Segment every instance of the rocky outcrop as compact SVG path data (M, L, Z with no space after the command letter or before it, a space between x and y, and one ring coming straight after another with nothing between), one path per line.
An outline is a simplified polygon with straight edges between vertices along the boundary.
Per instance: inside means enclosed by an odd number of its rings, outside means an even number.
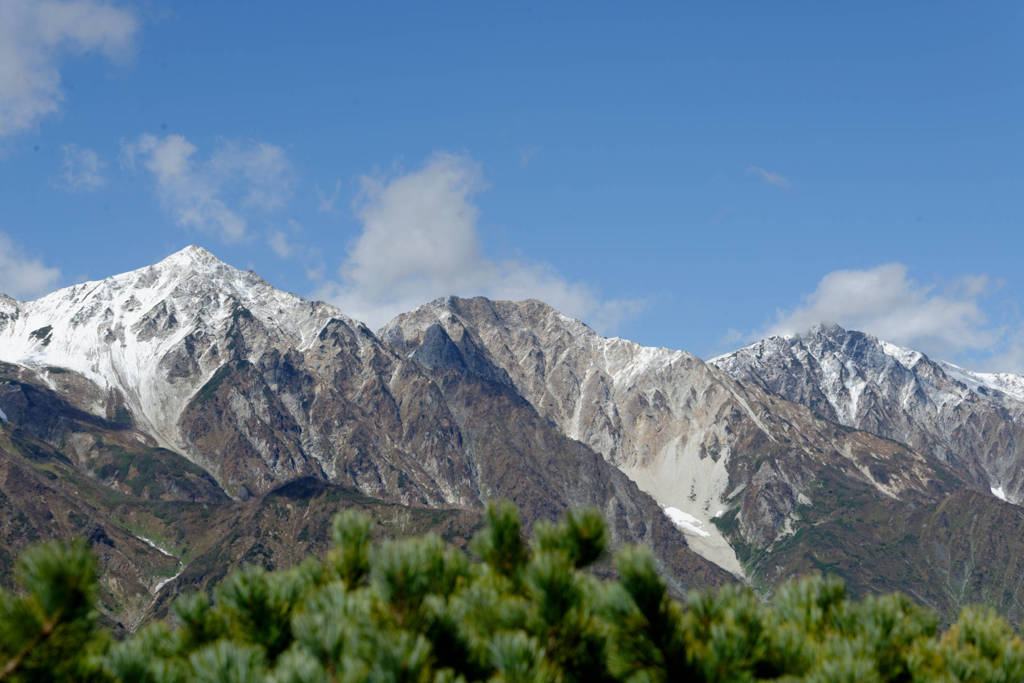
M808 409L735 379L686 352L646 347L621 339L606 339L539 301L507 302L449 297L440 299L395 319L378 333L384 341L412 359L425 354L431 364L455 362L457 348L467 357L480 356L499 370L490 373L496 383L507 383L567 436L588 445L618 467L663 506L678 509L697 521L684 529L692 548L738 575L753 556L796 532L806 523L800 505L826 505L809 495L824 471L849 479L880 501L899 499L909 505L959 485L941 464L901 445L863 432L854 432L816 416ZM450 341L439 343L441 330Z
M1017 387L1024 379L1014 376L973 373L856 331L847 331L835 325L820 325L801 335L768 338L710 362L733 376L808 407L824 418L907 444L912 449L935 456L981 490L994 493L1011 502L1024 502L1024 396L1017 395Z
M614 544L640 542L652 547L669 569L670 584L678 593L693 585L716 585L729 579L727 574L687 549L688 539L665 517L657 503L624 474L581 441L569 438L540 414L516 390L505 371L492 363L484 350L465 335L454 341L440 325L429 327L417 345L408 347L409 357L421 363L438 387L456 420L468 452L472 454L474 465L472 475L484 499L506 498L518 506L528 527L537 521L561 518L571 508L594 507L604 512Z

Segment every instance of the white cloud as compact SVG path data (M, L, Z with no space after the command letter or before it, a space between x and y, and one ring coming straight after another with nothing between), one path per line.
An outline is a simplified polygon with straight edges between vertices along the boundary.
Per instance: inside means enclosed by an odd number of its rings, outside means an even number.
M153 175L161 202L180 226L219 234L225 242L237 242L246 235L247 221L244 214L249 210L272 211L282 208L291 196L294 185L292 169L285 153L280 147L261 142L242 145L232 142L223 143L206 161L195 159L197 148L183 136L173 133L162 138L146 133L136 142L123 145L123 156L127 164L134 168L137 160Z
M973 364L971 368L981 371L1020 374L1024 375L1024 329L1020 329L1010 338L1005 346L998 352Z
M79 192L89 192L94 191L106 184L107 180L102 173L106 165L95 151L72 144L68 144L62 147L63 155L62 169L59 178L59 184L69 190Z
M741 343L745 337L744 333L734 328L729 328L721 337L718 341L718 344L723 347L729 349L737 344Z
M747 166L747 172L756 175L764 182L770 185L783 189L789 189L791 186L791 182L779 173L767 170L754 165Z
M286 259L290 257L294 251L294 247L289 241L288 236L282 230L275 230L268 233L267 243L275 253L281 258Z
M121 59L129 54L139 24L132 13L107 3L90 0L0 0L0 137L29 129L41 118L58 110L63 98L59 65L66 54L98 53L112 59Z
M0 291L17 299L32 298L46 293L56 288L61 276L59 269L45 266L40 260L30 258L19 249L6 234L0 232Z
M961 278L939 293L935 287L921 285L908 277L906 265L892 263L865 270L842 270L831 272L822 278L814 292L804 297L801 305L790 311L778 312L778 320L765 334L801 333L819 322L834 322L848 329L860 330L889 341L943 357L971 350L990 349L999 340L1000 332L988 325L986 316L978 302L988 287L987 277L975 276Z
M209 174L221 187L232 182L238 182L243 192L241 200L243 206L268 211L280 210L291 197L294 186L291 165L283 148L263 142L255 142L245 147L234 142L226 142L220 147L207 163Z
M275 229L267 232L266 241L271 250L281 259L292 259L298 261L310 280L318 281L323 280L324 267L321 249L306 245L301 239L304 229L302 225L293 219L289 219L284 229Z
M1020 374L1024 376L1024 332L1018 332L1015 339L1011 341L1000 351L988 357L976 360L968 365L974 370L987 372Z
M471 199L485 187L480 166L462 155L437 154L420 169L386 181L364 177L355 210L364 227L339 270L340 282L325 282L315 294L338 305L344 312L377 328L396 315L437 297L449 295L481 295L502 299L538 298L567 314L583 319L600 329L609 330L642 308L642 302L631 300L603 301L588 284L567 281L548 265L511 260L497 262L483 256L478 235L478 209Z
M335 184L333 192L329 195L324 192L318 184L315 188L318 198L318 211L322 213L328 213L332 212L341 190L342 182L339 178Z

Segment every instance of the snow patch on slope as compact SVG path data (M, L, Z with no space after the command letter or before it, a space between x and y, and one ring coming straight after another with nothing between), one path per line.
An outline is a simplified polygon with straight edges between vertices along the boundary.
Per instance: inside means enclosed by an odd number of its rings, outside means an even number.
M140 535L136 535L136 539L137 538L166 556L171 557L177 557L156 543L152 540L146 537Z
M715 459L700 450L701 439L690 433L686 438L678 436L649 450L643 459L627 461L615 457L612 461L642 489L659 503L677 526L684 520L688 526L682 527L692 550L736 576L743 577L744 571L732 547L711 520L723 507L728 483L729 450L725 446ZM679 382L679 377L688 375L686 366L692 363L702 365L701 361L684 351L645 346L619 338L602 338L588 329L589 334L576 340L577 344L586 343L594 347L593 360L581 385L584 392L577 399L571 419L565 430L572 438L584 441L609 458L616 447L588 431L581 418L584 404L593 399L585 393L598 374L608 377L617 406L624 408L630 397L656 391L668 392L669 411L679 410L689 388ZM753 421L771 440L775 438L744 398L735 391L729 391ZM643 440L642 427L637 423L631 439ZM719 434L719 443L728 443L728 436ZM549 390L557 393L557 387L548 385Z
M179 568L177 572L172 576L160 581L153 587L152 592L155 595L159 593L162 588L180 576L183 572L185 568L184 564L179 564Z
M152 540L144 536L136 535L135 537L164 555L178 560L178 570L174 575L158 582L151 588L151 592L154 596L158 595L162 588L180 576L185 569L185 564L176 556Z
M703 529L704 523L695 517L677 508L671 507L665 507L664 512L669 519L682 531L686 533L691 533L705 538L710 536L709 532Z

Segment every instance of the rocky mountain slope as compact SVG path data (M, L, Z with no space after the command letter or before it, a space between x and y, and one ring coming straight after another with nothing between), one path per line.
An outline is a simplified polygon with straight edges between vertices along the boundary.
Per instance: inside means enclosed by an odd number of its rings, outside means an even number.
M0 319L0 359L32 368L56 388L70 372L84 389L75 395L82 410L109 417L122 414L161 447L180 453L209 472L232 497L241 499L264 492L296 476L311 475L349 484L371 494L385 491L406 502L465 503L475 498L462 477L443 471L446 466L465 466L449 416L415 368L384 349L369 330L326 304L309 302L275 289L254 274L233 269L198 247L190 247L155 265L100 281L80 284L8 310L6 320ZM403 412L392 396L390 384L398 385L411 409ZM417 419L430 424L429 434L415 428Z
M653 496L678 523L695 549L729 570L765 588L797 572L817 569L842 574L857 591L916 590L924 601L949 611L979 592L956 593L936 587L984 583L983 570L946 551L971 541L966 528L945 523L937 530L938 511L958 500L966 482L939 457L866 431L852 430L755 384L741 381L685 352L644 347L622 339L606 339L538 301L501 302L448 297L401 315L379 332L382 339L411 359L434 359L442 348L469 349L475 364L498 368L496 380L510 384L541 414L569 436L591 446ZM1019 552L1015 508L984 498L1011 545ZM1008 571L1024 570L1020 555L996 550ZM1023 595L1018 589L1000 603L1020 615ZM922 545L922 537L944 540Z
M993 484L997 458L946 451L865 425L845 425L823 390L790 396L770 383L742 380L689 354L606 338L541 303L446 298L400 316L376 334L327 304L303 301L192 246L153 266L55 292L31 303L0 298L0 536L8 558L30 540L85 534L101 554L106 613L129 629L164 610L172 596L189 587L201 589L244 561L282 567L325 547L330 516L347 506L371 512L381 534L417 533L430 528L462 542L471 537L485 500L504 497L519 505L528 527L578 506L595 506L605 514L615 544L641 542L652 546L674 591L741 579L765 590L803 571L824 570L844 576L856 594L900 589L949 614L969 600L988 600L1013 619L1024 617L1024 587L998 578L1024 574L1020 509L976 489ZM969 428L1012 433L1014 403L1005 391L990 402L1004 410ZM1018 492L1011 476L998 480L1011 498ZM958 380L967 398L985 393ZM979 535L995 544L976 549Z
M738 379L807 406L826 419L902 442L919 452L932 454L979 488L1012 503L1024 503L1024 376L975 373L855 331L847 331L835 325L820 325L801 335L767 338L710 362Z
M541 302L498 302L454 297L433 302L398 318L380 332L383 339L415 360L439 334L487 351L487 358L505 373L508 381L545 417L554 422L568 437L585 442L620 468L663 505L686 513L694 545L736 574L743 571L714 521L744 500L761 498L742 517L744 530L755 543L770 543L793 522L793 514L811 462L826 462L851 471L886 497L927 490L936 476L924 459L911 452L907 466L889 469L877 455L887 455L895 446L863 434L848 434L794 404L781 401L759 389L746 387L687 352L645 347L625 340L602 338L580 322L567 318ZM786 451L798 457L769 463L764 471L751 467L751 454L770 451ZM870 471L872 467L891 470L883 482Z
M654 547L677 590L728 581L728 575L689 549L685 538L649 496L591 449L562 435L507 386L487 375L424 365L397 354L366 328L330 306L277 291L255 275L234 269L192 246L155 265L100 281L80 284L26 304L5 299L0 324L0 360L7 362L0 383L0 420L14 440L3 456L20 467L34 445L47 450L62 466L48 475L68 482L65 497L78 498L84 488L99 486L95 498L109 489L139 504L175 501L181 514L212 515L197 544L162 557L195 558L227 542L216 535L235 525L245 509L262 506L282 486L305 480L411 510L479 510L487 499L508 498L519 504L527 524L559 517L569 506L594 506L605 511L615 543L644 542ZM109 587L123 605L135 605L139 584L158 594L187 580L193 564L183 561L181 578L166 586L160 578ZM176 523L148 520L138 526L140 537L169 533ZM294 558L296 553L267 520L277 538L268 557ZM98 502L87 518L110 529L111 510ZM47 529L43 516L35 526L37 538L66 535L73 527ZM221 554L221 562L243 561L249 551ZM131 525L114 515L119 529L129 534Z

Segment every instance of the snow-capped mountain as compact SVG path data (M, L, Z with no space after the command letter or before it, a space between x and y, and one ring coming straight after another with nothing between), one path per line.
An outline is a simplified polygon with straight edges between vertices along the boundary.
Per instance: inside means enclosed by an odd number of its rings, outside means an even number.
M99 549L111 603L137 616L151 613L179 588L202 585L244 560L278 567L324 545L330 516L341 507L361 506L392 534L430 529L468 539L485 501L505 497L520 507L526 525L561 516L568 507L593 506L605 513L613 542L651 545L675 591L740 579L768 589L795 574L819 569L840 574L856 594L899 588L948 613L975 599L1024 615L1024 586L996 594L995 572L1024 575L1024 522L1019 509L977 489L992 487L1013 501L1020 491L1012 466L994 456L957 450L974 435L1019 443L1015 378L973 375L882 344L853 344L866 359L795 350L780 368L766 360L773 382L732 377L729 363L709 364L682 350L650 348L622 339L608 339L542 303L443 298L400 316L376 334L331 306L278 291L255 274L231 268L200 248L190 247L150 267L67 288L27 303L0 296L0 496L13 504L0 507L0 557L33 538L86 535ZM889 391L917 407L905 425L888 412ZM968 417L931 435L927 415L959 415ZM975 548L977 537L998 541Z
M91 411L102 412L114 397L123 401L134 418L167 449L188 450L188 445L176 422L188 402L230 355L224 346L241 311L247 311L267 332L261 344L302 350L310 347L328 319L336 318L353 327L358 326L331 306L307 301L274 288L253 273L231 268L200 247L190 246L151 266L98 281L81 283L23 304L6 297L0 301L0 360L37 369L46 376L48 366L76 371L96 384L101 393L92 397ZM250 349L251 356L265 349Z
M733 376L809 407L825 418L908 444L919 452L932 454L949 464L966 479L1010 502L1024 502L1024 376L976 373L856 331L848 331L836 325L820 325L801 335L771 337L709 361Z
M54 527L40 509L36 527L14 539L111 528L104 538L121 538L122 512L104 513L114 503L134 506L129 529L143 528L145 539L161 537L139 523L137 510L173 502L174 510L144 515L144 524L162 524L166 517L191 520L211 514L208 506L224 509L229 529L242 522L230 516L254 514L241 501L259 506L286 486L296 501L334 490L334 505L369 500L411 508L478 510L490 499L507 498L518 504L526 524L560 517L569 506L594 506L606 511L614 543L641 542L653 546L676 589L724 582L728 575L689 549L685 538L650 497L594 451L566 437L542 418L511 389L487 384L500 370L483 365L449 376L396 353L365 327L331 306L278 291L257 276L230 267L198 247L189 247L157 264L100 281L75 285L32 302L0 302L0 496L25 501L26 490L43 490L71 521ZM292 558L294 550L280 539L293 536L271 519L253 534ZM224 550L211 545L214 566L246 556L253 546L224 558ZM38 451L51 453L47 473L25 466ZM51 490L52 467L67 473L66 487ZM113 489L120 498L83 492L82 486ZM141 585L138 578L110 586L112 593ZM179 542L193 553L200 540L185 536ZM110 554L110 561L122 567L134 561ZM0 539L8 526L0 507ZM193 569L176 567L185 582ZM141 583L164 588L163 578ZM78 502L94 496L83 512Z
M194 245L172 255L157 264L95 282L82 283L10 308L0 326L0 359L35 371L44 382L58 390L79 377L93 383L89 390L74 393L79 408L109 418L121 410L158 445L182 454L211 473L231 496L242 498L265 491L295 476L310 475L351 482L371 492L387 490L409 499L459 503L471 496L464 487L422 470L423 456L412 457L413 445L396 433L366 438L382 454L352 471L345 466L364 443L361 435L334 423L338 413L358 412L359 379L379 381L375 359L389 356L367 329L326 304L307 301L273 288L255 274L230 267ZM309 396L281 381L305 377L313 387L325 353L335 365L345 365L356 385L330 386ZM387 481L398 476L393 461L408 461L407 486L400 492ZM447 450L439 431L431 456ZM206 404L219 416L211 423Z

